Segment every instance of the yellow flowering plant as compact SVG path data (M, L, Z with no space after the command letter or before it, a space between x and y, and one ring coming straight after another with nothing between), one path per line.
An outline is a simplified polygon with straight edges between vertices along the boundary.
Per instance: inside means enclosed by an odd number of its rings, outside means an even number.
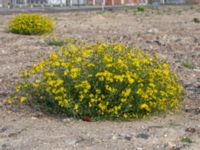
M9 23L8 30L13 33L27 35L40 35L46 33L48 33L52 31L54 27L54 23L53 22L49 17L38 14L20 14L11 19Z
M94 119L121 119L140 118L155 114L178 110L180 104L183 98L183 92L182 87L178 82L178 78L174 72L169 69L169 65L165 62L159 59L157 55L149 55L143 52L139 49L133 49L123 45L117 44L105 44L99 42L95 44L83 44L81 45L69 44L57 51L52 53L49 57L34 65L29 70L25 70L21 73L24 80L16 87L16 95L20 95L12 101L27 103L35 107L36 105L43 110L45 109L65 113L69 116L79 118L90 117Z

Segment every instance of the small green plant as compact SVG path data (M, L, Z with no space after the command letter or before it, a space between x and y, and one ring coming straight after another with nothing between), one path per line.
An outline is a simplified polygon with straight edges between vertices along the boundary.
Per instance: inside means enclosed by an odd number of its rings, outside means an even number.
M193 18L192 22L193 21L195 23L200 23L200 20L197 18Z
M47 43L49 43L47 44L53 46L57 46L61 47L67 45L69 43L75 43L76 40L73 38L67 38L63 39L56 37L52 37L54 38L49 39Z
M181 138L181 142L186 143L192 143L193 142L191 138L191 137L186 136Z
M163 113L169 110L173 111L177 111L182 100L183 96L183 92L182 87L177 80L179 80L175 73L169 69L169 65L164 61L161 60L156 54L152 55L148 55L139 49L133 49L125 45L115 44L107 44L99 42L95 44L80 43L78 46L73 43L69 43L60 49L60 51L53 52L49 57L34 65L28 70L21 71L22 78L22 82L16 86L16 91L8 101L10 103L26 103L34 107L53 112L62 112L72 117L79 118L108 119L120 119L141 118L150 116L150 115Z
M194 65L193 61L189 58L187 58L182 64L185 68L192 69L194 69Z
M8 30L13 33L27 35L40 35L46 33L48 33L52 31L54 27L53 21L49 18L46 16L45 16L38 14L20 14L18 15L12 19L11 19L9 23Z
M54 37L48 41L48 45L50 45L53 46L51 45L56 46L64 46L65 45L65 41L56 37Z
M128 13L129 9L128 11L128 8L124 8L125 13Z
M143 6L138 6L137 9L137 11L142 12L146 11L145 10L145 7Z

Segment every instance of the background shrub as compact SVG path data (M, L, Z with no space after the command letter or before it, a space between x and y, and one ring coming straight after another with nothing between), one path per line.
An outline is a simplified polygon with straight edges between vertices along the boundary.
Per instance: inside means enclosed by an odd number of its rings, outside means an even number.
M18 15L12 19L11 20L9 24L9 31L11 31L13 33L28 35L38 35L51 32L52 31L54 27L53 22L51 19L46 16L45 16L38 14L20 14Z
M70 44L60 49L60 51L52 53L48 58L35 65L29 70L23 71L22 76L24 81L17 86L16 89L18 96L15 95L14 99L9 99L9 101L26 102L32 106L45 110L65 113L69 116L80 118L91 117L95 119L104 118L108 118L112 119L121 118L127 119L132 118L139 118L148 116L154 114L165 112L168 110L176 111L182 99L183 94L181 85L178 82L178 78L173 72L169 70L169 65L159 59L157 55L150 56L146 54L139 49L132 49L123 45L116 44L108 45L102 43L98 43L93 45L78 45Z
M138 6L137 9L137 11L142 12L146 11L145 10L145 7L143 6Z

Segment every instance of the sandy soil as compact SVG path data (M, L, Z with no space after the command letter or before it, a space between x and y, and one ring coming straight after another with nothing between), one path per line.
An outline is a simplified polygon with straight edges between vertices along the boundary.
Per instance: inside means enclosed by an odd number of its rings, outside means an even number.
M41 150L96 149L102 150L106 149L157 150L200 150L200 23L192 22L193 18L200 18L200 8L197 6L179 6L175 7L163 7L159 9L149 9L142 13L138 13L133 9L128 9L106 12L77 12L69 13L47 14L56 21L56 29L51 35L39 36L27 36L11 34L6 31L6 26L9 19L14 16L9 15L5 16L0 16L0 150ZM145 51L155 52L168 61L173 69L179 74L187 95L181 112L177 114L170 113L165 116L152 117L148 120L135 120L128 122L86 122L69 118L55 117L43 114L40 112L32 112L27 110L20 112L6 108L4 104L6 98L14 85L19 79L17 72L21 69L26 68L40 60L37 57L47 55L59 47L49 46L47 40L55 36L61 38L70 37L91 42L98 40L102 41L111 42L119 41L135 47L139 47ZM192 143L182 141L183 137L188 137ZM193 68L185 66L184 64L192 64Z

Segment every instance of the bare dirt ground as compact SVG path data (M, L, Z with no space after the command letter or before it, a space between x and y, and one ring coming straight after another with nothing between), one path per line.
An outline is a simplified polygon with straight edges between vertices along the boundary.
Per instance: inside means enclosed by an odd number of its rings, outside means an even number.
M47 14L56 21L56 29L51 35L41 36L27 36L11 34L6 31L7 21L14 16L8 15L0 16L0 150L47 150L94 149L98 150L113 149L120 150L124 149L131 150L200 150L200 24L193 21L194 18L200 19L200 10L199 6L169 6L158 9L148 9L143 13L137 13L132 9L128 9L105 12L79 12L67 13ZM112 122L108 121L92 122L86 122L79 120L74 120L69 118L55 117L43 114L38 112L11 110L6 108L4 104L10 90L19 79L18 72L21 69L26 68L38 61L38 56L46 56L51 52L57 49L58 47L48 45L47 40L54 36L61 38L70 37L91 42L98 40L109 42L119 41L135 47L139 47L144 50L149 50L158 53L162 58L167 60L180 77L187 94L181 112L176 114L169 113L165 116L159 116L153 117L147 120L135 120L127 122ZM186 137L184 143L183 138Z

